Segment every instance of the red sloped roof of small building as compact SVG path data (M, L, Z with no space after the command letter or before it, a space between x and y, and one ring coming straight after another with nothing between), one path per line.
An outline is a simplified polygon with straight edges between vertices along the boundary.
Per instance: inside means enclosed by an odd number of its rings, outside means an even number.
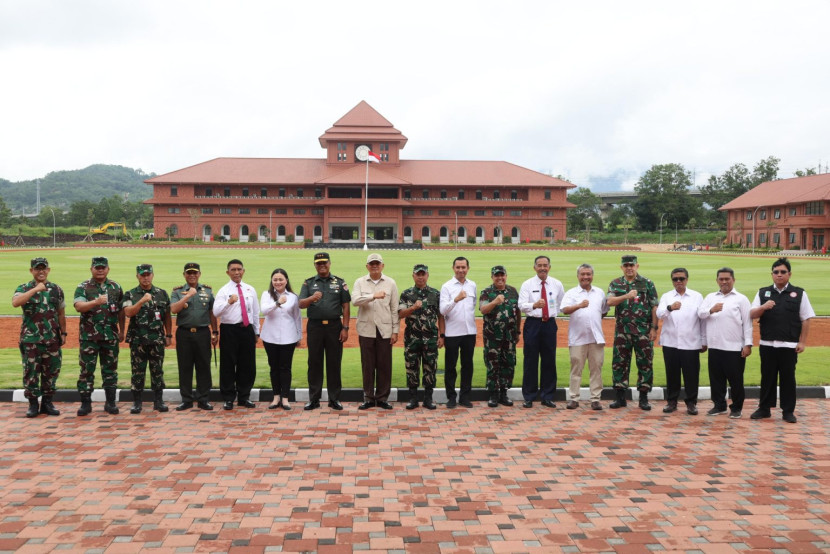
M384 142L395 142L399 144L399 149L403 149L408 139L385 118L366 102L362 101L337 121L319 139L320 145L325 148L328 142L356 140L376 140Z
M722 206L719 210L724 211L738 209L747 209L762 206L770 206L796 204L815 201L825 201L830 200L830 174L821 174L802 177L769 181L760 184L756 187Z
M361 164L328 164L322 159L274 158L218 158L155 177L144 181L149 184L171 183L210 184L275 184L298 185L331 184L361 184L365 182L365 166ZM497 161L403 160L400 165L384 164L370 164L370 184L383 184L401 186L458 186L556 188L575 188L573 184L508 162Z

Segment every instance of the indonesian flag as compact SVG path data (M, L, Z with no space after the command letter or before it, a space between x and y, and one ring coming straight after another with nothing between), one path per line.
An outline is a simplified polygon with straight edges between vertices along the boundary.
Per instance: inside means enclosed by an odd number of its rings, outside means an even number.
M368 152L368 157L367 161L374 163L380 163L381 161L380 157L378 155L371 151Z

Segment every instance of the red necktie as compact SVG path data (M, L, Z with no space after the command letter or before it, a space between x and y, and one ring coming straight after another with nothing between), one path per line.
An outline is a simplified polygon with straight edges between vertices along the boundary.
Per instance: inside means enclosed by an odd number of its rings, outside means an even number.
M241 284L237 284L238 293L240 305L242 313L242 319L243 327L247 327L249 324L249 320L243 293L241 288Z
M541 291L541 298L544 299L545 303L542 309L542 321L549 321L549 309L545 281L543 281Z

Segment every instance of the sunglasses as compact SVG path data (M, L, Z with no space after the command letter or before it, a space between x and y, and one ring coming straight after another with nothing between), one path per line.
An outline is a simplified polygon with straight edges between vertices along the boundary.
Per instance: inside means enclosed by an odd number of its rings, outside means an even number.
M675 282L681 282L686 281L687 278L685 277L672 277L672 281Z
M772 274L777 275L784 275L788 273L790 273L786 270L774 270L773 269Z

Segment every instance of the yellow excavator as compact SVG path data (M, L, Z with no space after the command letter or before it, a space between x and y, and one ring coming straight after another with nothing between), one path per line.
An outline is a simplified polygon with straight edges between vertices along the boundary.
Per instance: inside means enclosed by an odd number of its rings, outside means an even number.
M99 227L90 229L90 235L103 234L108 234L109 230L113 229L120 230L122 235L122 240L127 240L131 238L127 228L126 224L122 222L107 222Z

